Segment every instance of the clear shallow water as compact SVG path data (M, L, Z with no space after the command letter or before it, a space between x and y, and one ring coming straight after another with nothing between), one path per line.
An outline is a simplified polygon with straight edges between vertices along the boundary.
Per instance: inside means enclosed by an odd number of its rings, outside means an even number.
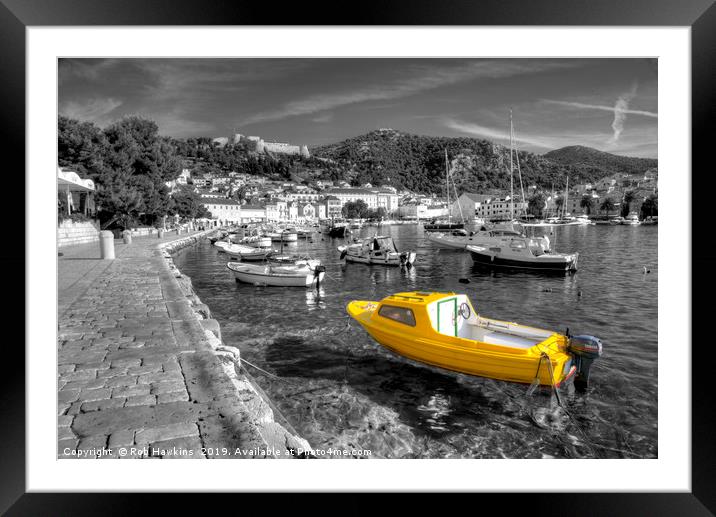
M657 227L601 226L558 227L550 237L555 250L562 252L580 251L579 272L569 276L550 276L531 272L491 271L473 265L469 253L435 248L424 237L419 225L383 227L379 233L394 236L399 250L415 249L419 253L413 270L358 264L342 264L336 247L345 241L316 235L312 242L301 241L293 247L323 260L328 276L318 292L314 289L262 287L236 283L226 266L227 258L206 241L175 256L175 264L192 279L195 290L221 324L223 341L240 348L242 357L279 377L273 378L249 367L250 372L293 426L315 449L359 448L372 450L372 457L399 458L648 458L657 456ZM527 386L448 372L409 361L381 347L345 314L345 306L352 299L378 300L394 292L417 290L466 292L481 315L579 334L591 334L602 338L605 355L592 366L590 391L585 395L562 389L562 407L546 387L527 398ZM377 230L368 226L359 235L370 236ZM458 283L459 278L469 278L470 284Z

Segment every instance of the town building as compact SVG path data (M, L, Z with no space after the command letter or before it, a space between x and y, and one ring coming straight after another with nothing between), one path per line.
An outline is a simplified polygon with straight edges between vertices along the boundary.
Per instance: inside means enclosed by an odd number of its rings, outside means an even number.
M331 195L327 195L324 199L324 202L326 206L326 218L331 219L338 218L342 218L342 204L339 198Z
M241 223L256 222L262 222L266 220L266 210L265 205L255 204L246 204L241 206Z
M220 221L220 224L231 223L238 223L242 222L241 207L237 200L219 197L202 197L202 203L210 213L212 218Z

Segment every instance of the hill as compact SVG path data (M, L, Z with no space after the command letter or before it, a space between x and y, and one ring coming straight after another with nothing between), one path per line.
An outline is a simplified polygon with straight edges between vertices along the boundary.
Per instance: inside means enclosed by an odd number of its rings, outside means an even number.
M313 147L309 150L316 159L330 160L335 169L342 171L345 179L354 183L388 184L418 192L444 192L445 174L445 148L448 154L458 191L486 192L510 189L509 164L509 148L487 140L463 137L441 137L413 135L390 129L382 129L333 144ZM616 172L643 170L656 166L656 161L618 156L583 147L578 152L555 151L542 155L521 151L517 152L524 186L535 185L546 188L563 186L568 173L571 184L593 182ZM514 174L515 189L519 189L518 175Z
M636 174L641 173L648 169L657 167L658 161L655 159L651 159L620 156L583 146L569 146L545 153L544 157L554 162L567 166L571 166L586 172L593 171L598 174L601 170L609 174L618 173Z

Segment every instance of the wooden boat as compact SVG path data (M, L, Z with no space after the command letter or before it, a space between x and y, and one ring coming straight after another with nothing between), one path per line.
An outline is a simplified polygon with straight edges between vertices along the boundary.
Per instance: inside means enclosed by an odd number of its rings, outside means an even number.
M430 292L404 292L389 296L380 301L350 301L346 311L379 343L392 351L415 361L466 374L522 383L537 383L550 386L559 386L574 376L575 387L582 389L587 387L591 363L603 354L601 341L593 336L570 336L568 331L563 335L552 331L481 317L465 294Z
M251 236L245 237L235 241L235 243L240 244L246 245L258 248L262 248L271 247L272 241L270 237L266 236L261 236L257 235L255 236Z
M284 254L277 252L271 252L266 258L267 262L271 264L288 265L307 265L314 267L321 265L321 261L318 259L313 259L308 256L295 254Z
M349 235L351 231L348 223L342 222L337 222L332 224L329 228L328 233L330 237L339 238L344 238Z
M254 247L237 244L230 244L221 248L228 255L246 261L255 261L264 260L271 250L264 250Z
M469 245L465 248L470 252L474 263L494 267L502 267L533 270L561 272L571 272L577 270L579 253L568 254L549 252L537 239L525 238L511 238L508 242L479 246Z
M258 285L273 286L296 287L310 287L315 284L318 288L325 275L325 266L320 265L313 267L306 265L258 265L230 262L226 265L233 273L237 282L243 282Z
M399 252L392 238L387 236L375 236L347 246L339 246L338 249L341 253L341 259L345 259L348 262L357 262L361 263L411 267L416 258L416 253L413 251Z

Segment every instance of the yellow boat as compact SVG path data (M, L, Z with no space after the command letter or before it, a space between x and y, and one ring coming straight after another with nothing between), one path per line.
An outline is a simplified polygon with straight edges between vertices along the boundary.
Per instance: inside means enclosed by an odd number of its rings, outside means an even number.
M573 377L577 389L586 389L591 363L602 354L602 341L592 336L569 336L546 330L482 317L476 312L465 294L430 292L404 292L388 296L379 302L371 301L351 301L347 306L348 314L361 324L377 342L396 353L419 362L467 374L521 383L531 383L537 379L541 385L558 386Z

